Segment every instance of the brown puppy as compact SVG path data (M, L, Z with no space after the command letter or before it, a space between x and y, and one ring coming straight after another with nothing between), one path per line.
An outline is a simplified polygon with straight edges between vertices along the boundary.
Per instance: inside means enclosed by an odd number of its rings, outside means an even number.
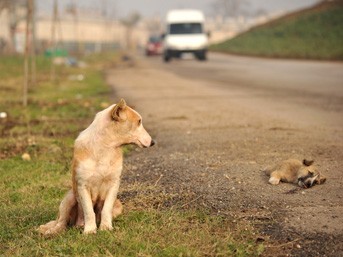
M313 164L314 161L309 161L305 159L302 162L298 160L294 159L288 159L290 160L283 161L272 167L264 169L264 172L268 175L270 175L269 183L275 185L279 184L280 181L298 184L300 187L307 188L311 187L316 184L322 184L327 180L316 168Z

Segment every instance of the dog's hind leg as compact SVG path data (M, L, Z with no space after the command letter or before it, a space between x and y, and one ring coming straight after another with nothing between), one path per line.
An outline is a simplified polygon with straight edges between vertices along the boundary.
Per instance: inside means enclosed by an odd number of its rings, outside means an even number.
M116 199L114 203L112 211L112 215L113 219L117 217L122 214L123 208L121 201L118 199ZM96 216L96 222L99 223L101 222L101 213L103 208L104 202L105 201L98 201L94 207L94 209Z
M123 210L123 206L120 200L117 198L114 203L113 207L112 214L113 219L117 217L122 214ZM103 208L104 202L105 201L99 201L95 206L94 210L95 208L96 219L97 223L100 223L101 221L101 212Z
M75 225L77 227L84 227L84 216L82 208L80 204L78 202L77 207L77 215L78 213Z
M123 206L120 200L117 198L114 203L112 214L114 219L115 218L122 214L123 208Z
M59 214L57 220L53 221L51 221L48 223L39 227L38 231L41 233L46 236L54 235L59 233L66 229L68 223L70 219L72 209L75 207L76 201L75 194L74 196L73 190L70 190L66 195L62 201L59 207Z

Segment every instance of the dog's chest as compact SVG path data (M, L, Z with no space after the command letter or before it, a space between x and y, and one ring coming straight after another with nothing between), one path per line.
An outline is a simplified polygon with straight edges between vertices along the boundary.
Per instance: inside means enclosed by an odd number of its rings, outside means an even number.
M98 158L89 158L80 162L79 166L77 169L76 181L78 185L84 185L89 188L92 189L96 188L97 189L105 188L109 187L115 183L119 183L119 181L122 169L122 159L121 155L108 155L104 154Z

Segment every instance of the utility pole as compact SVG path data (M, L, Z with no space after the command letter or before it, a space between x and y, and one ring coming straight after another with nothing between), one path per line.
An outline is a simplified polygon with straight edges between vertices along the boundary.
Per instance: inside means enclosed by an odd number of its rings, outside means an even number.
M24 76L23 95L23 106L25 107L27 106L28 98L29 77L29 59L30 33L30 23L32 19L32 14L33 0L27 0L27 10L26 23L25 42L25 48L24 67Z

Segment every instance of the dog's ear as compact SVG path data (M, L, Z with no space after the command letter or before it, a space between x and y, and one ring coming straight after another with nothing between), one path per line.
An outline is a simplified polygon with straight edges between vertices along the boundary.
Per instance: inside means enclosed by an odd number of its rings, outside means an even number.
M314 160L308 160L304 159L303 161L303 165L307 166L311 166L314 162Z
M116 121L117 121L125 120L126 118L126 114L125 116L123 112L127 106L125 100L123 99L121 99L113 108L111 112L111 118Z

